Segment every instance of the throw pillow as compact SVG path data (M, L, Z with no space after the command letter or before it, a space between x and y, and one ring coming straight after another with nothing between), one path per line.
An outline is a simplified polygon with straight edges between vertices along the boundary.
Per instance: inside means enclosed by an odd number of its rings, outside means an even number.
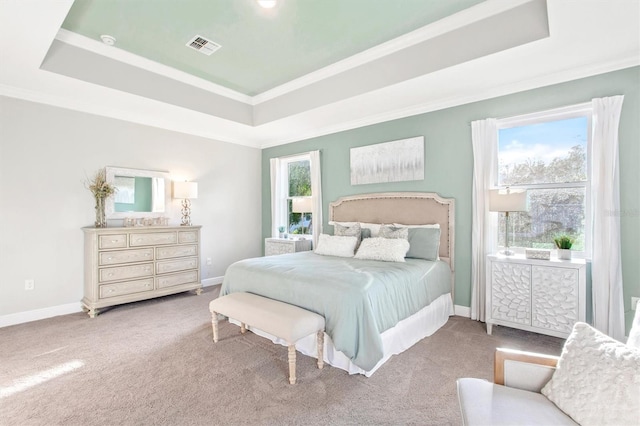
M408 240L408 228L404 227L397 227L389 225L385 225L380 228L379 237L383 238L394 239L403 239Z
M318 239L317 248L314 250L315 254L342 257L353 257L357 242L357 238L352 236L332 236L325 234L321 234Z
M578 322L574 327L564 346L558 365L551 379L540 391L559 408L581 425L625 425L638 424L640 415L640 350L624 345L586 324Z
M361 238L361 229L360 224L357 222L351 225L344 225L337 223L334 226L334 235L339 236L351 236L356 237L359 242Z
M409 248L409 242L404 239L391 239L375 237L376 238L368 238L363 240L354 258L361 259L386 261L399 262L405 262L404 258Z
M440 228L408 228L408 240L410 244L410 248L406 256L410 258L419 258L434 261L439 259L438 255L440 242Z

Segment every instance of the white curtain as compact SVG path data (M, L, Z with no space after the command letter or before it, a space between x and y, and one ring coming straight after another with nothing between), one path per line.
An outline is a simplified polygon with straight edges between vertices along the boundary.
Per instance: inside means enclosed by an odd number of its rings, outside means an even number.
M605 98L592 99L593 116L592 153L592 192L591 205L593 217L592 242L592 285L594 326L601 331L618 340L624 341L625 328L624 320L622 270L621 263L620 228L619 170L618 147L618 131L623 95Z
M491 118L472 122L472 138L474 161L472 197L472 213L473 217L472 228L472 284L471 307L471 319L485 321L486 271L486 256L497 249L497 235L493 231L497 226L497 217L488 212L488 205L489 189L496 184L497 163L497 134L496 119Z
M313 248L316 248L319 236L322 232L323 217L322 214L322 198L321 175L321 171L320 150L310 151L310 173L311 177L312 205L313 235Z
M279 233L278 227L282 226L286 228L288 223L287 218L287 213L285 209L285 204L281 201L286 197L285 192L286 188L281 169L281 160L278 158L272 158L270 161L271 195L271 210L272 226L271 237L278 237Z

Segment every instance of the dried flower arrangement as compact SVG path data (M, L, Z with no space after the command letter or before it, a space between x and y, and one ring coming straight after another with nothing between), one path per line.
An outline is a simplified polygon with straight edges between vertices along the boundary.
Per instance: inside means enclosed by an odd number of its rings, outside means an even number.
M100 198L104 199L115 193L116 189L113 185L109 184L106 180L106 172L104 168L97 171L94 175L92 179L88 179L86 183L87 188L90 190L96 199Z
M104 168L97 171L94 175L92 179L87 179L85 186L91 191L96 201L95 211L96 215L95 226L97 228L102 228L107 226L105 211L105 205L104 200L116 192L116 188L111 184L107 182L105 169Z

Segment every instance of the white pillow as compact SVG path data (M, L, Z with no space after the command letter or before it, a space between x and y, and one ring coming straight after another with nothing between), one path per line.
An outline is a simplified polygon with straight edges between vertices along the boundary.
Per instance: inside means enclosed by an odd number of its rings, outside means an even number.
M604 334L585 323L577 322L574 327L564 346L558 365L550 381L540 391L559 408L581 425L626 425L637 424L640 419L640 350L625 345Z
M417 228L440 228L440 224L432 224L412 225L408 225L396 223L394 223L393 226L398 227Z
M405 262L405 256L408 251L410 246L408 241L404 239L391 239L374 237L376 238L367 238L363 240L354 258L361 259L400 262Z
M316 254L341 257L353 257L354 255L355 248L358 242L357 238L353 236L332 236L325 234L321 234L319 237L317 247L314 251Z
M382 225L380 224L371 223L367 223L361 222L360 225L362 229L369 229L371 234L371 237L377 237L379 236L379 232Z

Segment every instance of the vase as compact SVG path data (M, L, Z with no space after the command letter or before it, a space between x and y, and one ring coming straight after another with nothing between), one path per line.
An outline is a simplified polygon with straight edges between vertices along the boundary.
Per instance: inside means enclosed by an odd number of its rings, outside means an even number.
M96 228L106 228L107 224L105 210L105 199L101 197L96 197L95 216L96 214L95 225Z
M558 259L565 260L570 260L571 258L571 250L569 249L558 249L558 255L557 253Z

